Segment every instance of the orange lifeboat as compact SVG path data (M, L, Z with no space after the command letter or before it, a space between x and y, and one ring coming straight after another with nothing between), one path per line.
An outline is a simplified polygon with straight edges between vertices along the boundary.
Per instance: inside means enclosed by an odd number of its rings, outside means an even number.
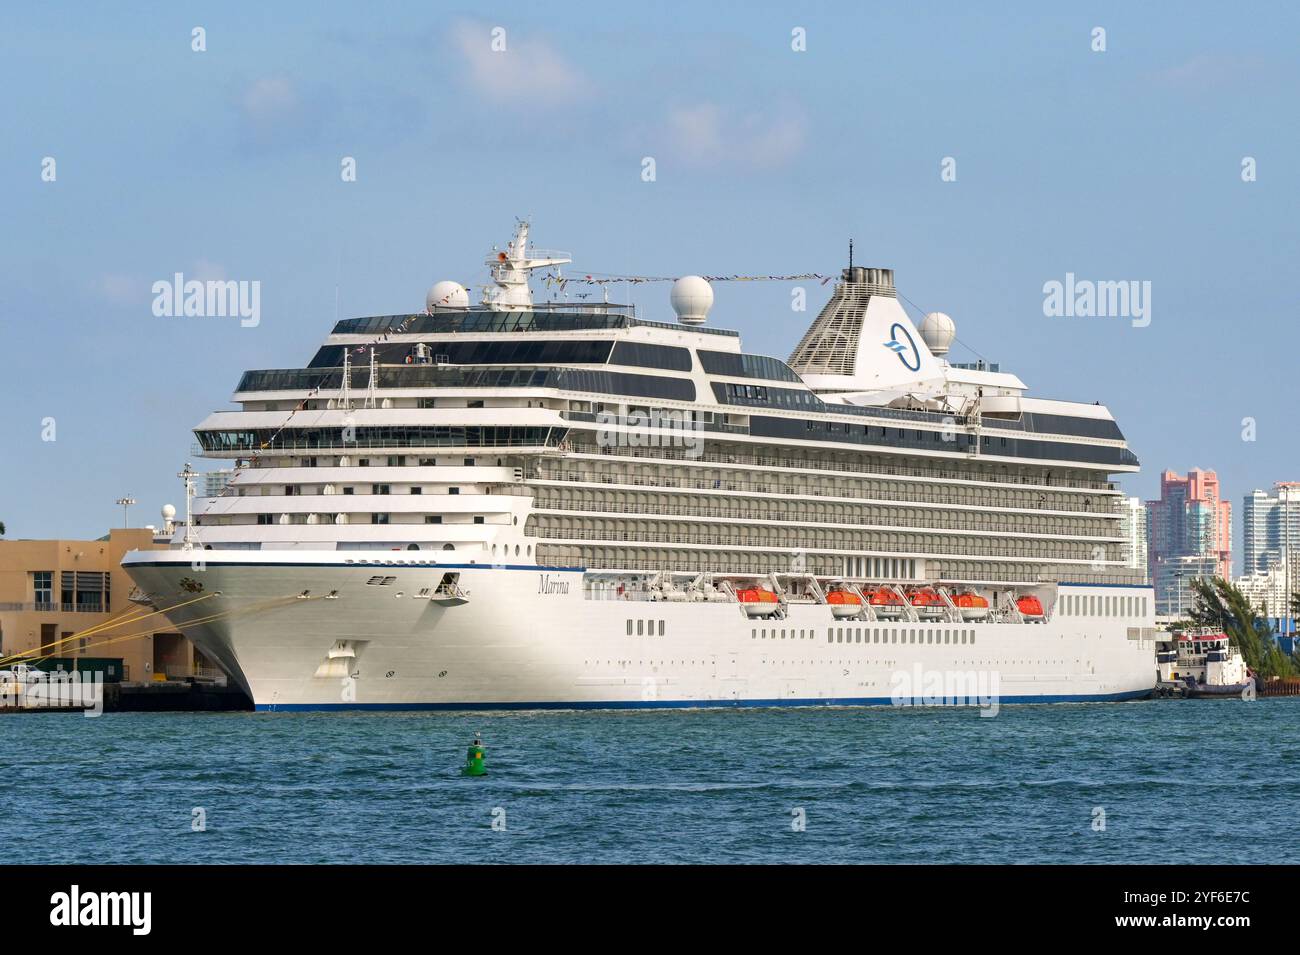
M886 588L879 588L871 593L868 599L869 604L877 616L886 619L894 619L903 615L904 605L900 597L893 590Z
M990 613L989 601L981 595L967 591L954 596L953 601L959 610L963 620L970 621L985 619Z
M1024 595L1016 598L1016 606L1022 616L1028 620L1041 621L1044 617L1044 610L1041 602L1038 597L1031 595Z
M921 588L908 592L907 596L913 607L921 617L936 617L944 615L945 603L938 593L930 588Z
M760 586L736 590L737 599L743 607L746 614L751 617L763 617L770 616L777 608L779 602L776 594Z
M862 607L861 598L856 594L846 590L838 589L833 589L828 591L826 596L827 602L831 607L834 619L852 618L860 614Z

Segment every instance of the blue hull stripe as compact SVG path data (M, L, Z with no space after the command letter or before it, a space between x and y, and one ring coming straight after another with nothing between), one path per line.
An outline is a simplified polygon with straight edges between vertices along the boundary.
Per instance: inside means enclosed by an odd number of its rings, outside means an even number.
M793 699L646 701L565 702L529 702L507 703L496 702L364 703L323 703L257 704L254 708L259 712L343 711L354 710L389 711L498 711L521 710L597 710L731 708L760 708L830 706L895 706L890 697L876 698ZM1097 702L1123 701L1148 697L1153 691L1149 689L1108 694L1048 695L1003 696L997 701L999 705Z

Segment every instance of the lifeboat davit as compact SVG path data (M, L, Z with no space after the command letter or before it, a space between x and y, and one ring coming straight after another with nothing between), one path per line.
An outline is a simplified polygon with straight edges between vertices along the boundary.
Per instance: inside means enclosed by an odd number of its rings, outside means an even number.
M827 603L831 606L833 618L838 619L843 619L855 617L861 613L862 605L861 598L856 594L846 590L834 589L829 591L826 595Z
M764 617L769 616L776 611L779 602L775 592L759 587L740 589L736 591L737 597L747 615L751 617Z
M904 609L903 601L893 590L886 588L880 588L872 592L868 600L869 604L877 616L886 619L894 619L902 616Z
M1022 616L1029 620L1042 620L1045 616L1042 604L1038 597L1031 595L1024 595L1016 598L1016 604L1018 609Z
M920 617L935 617L942 616L946 608L942 597L931 588L920 588L907 593L908 599Z
M953 601L960 613L963 620L970 621L986 619L990 612L989 601L984 597L972 592L963 592L954 596Z

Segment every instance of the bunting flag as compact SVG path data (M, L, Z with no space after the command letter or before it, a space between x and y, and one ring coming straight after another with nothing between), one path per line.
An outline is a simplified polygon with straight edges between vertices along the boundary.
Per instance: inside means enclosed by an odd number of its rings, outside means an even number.
M640 284L656 282L675 282L679 277L645 276L605 276L597 277L589 274L577 277L567 277L552 273L543 276L543 282L549 287L557 287L562 290L568 283L575 283L595 285L620 284ZM785 281L818 280L823 285L833 277L816 273L804 273L789 275L706 275L701 277L710 282Z

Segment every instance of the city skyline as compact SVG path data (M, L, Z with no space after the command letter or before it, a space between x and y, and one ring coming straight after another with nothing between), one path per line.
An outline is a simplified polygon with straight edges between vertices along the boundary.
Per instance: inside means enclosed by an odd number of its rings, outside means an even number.
M488 19L397 4L383 29L358 32L341 12L298 5L295 32L253 10L31 11L22 23L6 12L0 75L15 89L40 76L41 96L11 98L0 110L16 144L0 159L9 216L0 300L10 357L3 436L15 462L0 478L0 516L11 538L97 537L118 523L129 494L132 523L160 523L159 508L184 503L176 473L188 459L207 471L219 465L193 456L191 427L226 402L243 370L300 366L338 318L417 311L434 280L482 281L481 250L506 239L515 215L532 215L538 244L573 250L572 274L594 271L635 274L837 272L853 238L859 263L895 268L911 314L940 308L957 321L956 362L986 358L1021 376L1035 393L1107 404L1144 466L1120 484L1129 495L1152 499L1163 471L1214 468L1230 502L1297 477L1282 383L1299 341L1280 282L1299 250L1293 220L1297 186L1284 170L1300 144L1292 124L1280 123L1300 80L1288 41L1300 14L1273 5L1274 32L1222 20L1193 5L1177 22L1117 5L1079 14L1033 11L995 22L954 5L907 17L890 12L795 15L767 6L698 11L687 29L664 13L631 10L616 31L580 7L555 12L508 6ZM718 283L711 323L740 330L749 350L785 358L830 291L816 283ZM175 276L260 282L260 322L155 315L153 285ZM1146 319L1048 316L1043 288L1073 279L1150 282ZM670 316L665 285L624 287L648 319ZM827 85L850 62L861 69L859 90ZM403 51L381 75L368 69L378 49ZM487 42L500 25L509 47L494 61ZM807 312L791 312L791 284L805 286ZM531 147L521 157L505 147L513 130ZM575 135L591 143L579 164L570 146ZM658 161L655 181L642 180L644 157ZM870 61L858 63L862 37L873 36ZM792 29L806 30L806 50L792 50ZM522 85L536 96L521 107L510 94ZM207 49L192 50L192 30L202 25ZM1092 49L1095 27L1106 28L1106 50ZM355 159L355 182L339 177L345 159ZM1008 58L1020 63L1015 84L1003 70ZM56 160L57 178L43 179L45 159Z

